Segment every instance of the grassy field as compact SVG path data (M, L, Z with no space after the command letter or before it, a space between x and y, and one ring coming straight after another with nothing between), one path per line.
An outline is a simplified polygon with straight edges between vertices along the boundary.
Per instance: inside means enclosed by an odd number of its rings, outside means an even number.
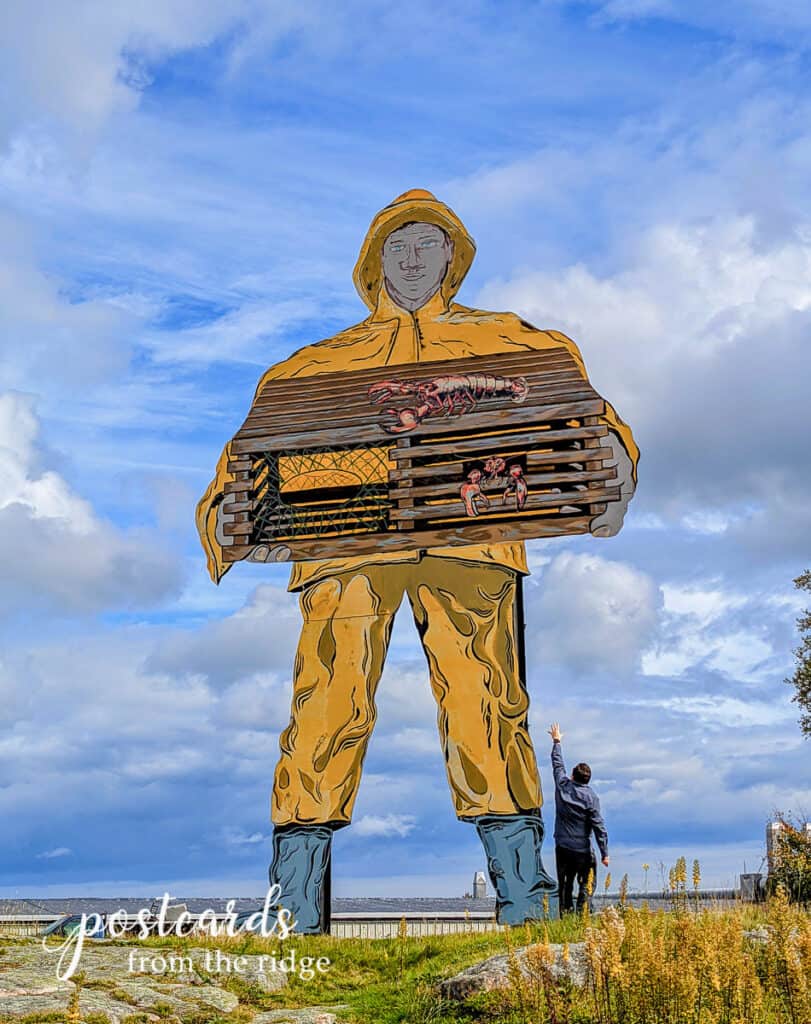
M149 940L136 944L144 954L210 946L236 955L269 953L281 957L295 948L297 957L329 957L331 969L306 981L293 974L287 989L270 994L236 976L219 976L213 980L240 997L240 1007L228 1014L209 1009L182 1018L185 1024L218 1024L247 1022L256 1011L317 1005L346 1004L342 1019L355 1024L497 1024L811 1024L811 917L778 895L765 908L741 907L730 910L694 909L688 897L675 901L669 912L627 907L607 911L592 919L571 918L499 933L374 940L292 937L283 943L249 936L232 939ZM462 1004L440 1000L436 983L489 956L530 944L534 947L528 959L529 972L511 971L511 983L504 991L475 996ZM582 991L553 977L551 943L569 944L583 941L593 978ZM85 983L110 989L112 980ZM167 1007L165 1020L177 1020ZM146 1017L134 1012L132 1024ZM744 933L759 930L756 937Z

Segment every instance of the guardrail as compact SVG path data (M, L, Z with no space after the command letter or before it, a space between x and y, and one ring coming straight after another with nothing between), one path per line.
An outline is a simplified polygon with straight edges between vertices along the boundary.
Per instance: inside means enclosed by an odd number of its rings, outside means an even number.
M332 915L330 934L342 938L390 938L399 936L404 922L407 936L420 936L491 931L499 928L492 913L474 912L463 913L451 912L399 913L336 913ZM0 935L22 937L37 937L49 925L61 919L64 915L29 915L0 915ZM136 919L134 915L125 918L128 923L136 924ZM225 914L216 914L216 920L225 921Z
M332 912L330 935L343 938L391 938L400 935L405 921L405 934L409 936L423 936L499 930L493 911L453 910L436 911L426 910ZM22 937L37 937L49 925L61 919L65 914L20 913L0 915L0 935ZM740 890L718 889L687 894L690 904L708 907L726 905L740 901ZM638 906L645 902L655 904L669 903L673 898L670 893L658 891L649 893L628 893L625 899L628 904ZM594 895L593 902L596 909L619 902L619 895L615 893ZM129 923L136 925L136 915L128 913L125 920ZM556 898L550 900L550 913L556 914ZM215 912L216 921L225 921L226 915L221 912ZM192 920L200 915L190 912ZM167 917L167 924L172 924L171 917Z

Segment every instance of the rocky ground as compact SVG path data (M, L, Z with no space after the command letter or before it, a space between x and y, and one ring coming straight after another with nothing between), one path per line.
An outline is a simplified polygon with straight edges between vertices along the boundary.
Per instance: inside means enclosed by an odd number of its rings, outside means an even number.
M493 956L466 969L441 983L438 989L446 999L462 1000L479 993L506 987L510 982L510 959L525 977L530 975L532 971L527 955L530 947L521 947L514 950L512 957L506 954ZM582 987L588 980L588 970L584 943L572 943L565 947L561 944L550 944L549 948L553 959L550 967L553 978L567 976L575 986Z
M261 1010L256 1009L262 993L279 992L287 986L286 972L268 970L267 957L245 956L227 972L224 962L218 973L207 949L183 950L182 956L191 960L167 962L165 971L160 958L153 963L152 956L167 958L167 949L87 943L81 955L80 972L68 981L60 981L56 974L57 951L46 953L38 943L6 943L0 951L0 1021L50 1022L56 1024L139 1024L156 1021L189 1024L214 1024L225 1020L248 1024L340 1024L343 1006Z

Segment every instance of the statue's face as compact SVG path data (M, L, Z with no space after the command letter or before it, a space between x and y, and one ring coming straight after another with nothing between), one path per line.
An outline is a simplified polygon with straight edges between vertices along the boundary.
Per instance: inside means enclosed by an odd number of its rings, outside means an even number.
M427 223L411 223L395 230L385 240L382 252L383 274L388 292L397 304L412 311L420 308L438 291L447 270L453 251L452 245L445 233L437 226Z

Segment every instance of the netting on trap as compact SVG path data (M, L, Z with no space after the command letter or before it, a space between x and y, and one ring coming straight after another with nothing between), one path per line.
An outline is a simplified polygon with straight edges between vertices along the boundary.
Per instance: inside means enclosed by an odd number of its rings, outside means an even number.
M392 466L387 447L326 447L284 453L264 452L255 466L254 542L303 537L320 537L348 531L364 532L388 529L391 502L387 496L388 471Z

